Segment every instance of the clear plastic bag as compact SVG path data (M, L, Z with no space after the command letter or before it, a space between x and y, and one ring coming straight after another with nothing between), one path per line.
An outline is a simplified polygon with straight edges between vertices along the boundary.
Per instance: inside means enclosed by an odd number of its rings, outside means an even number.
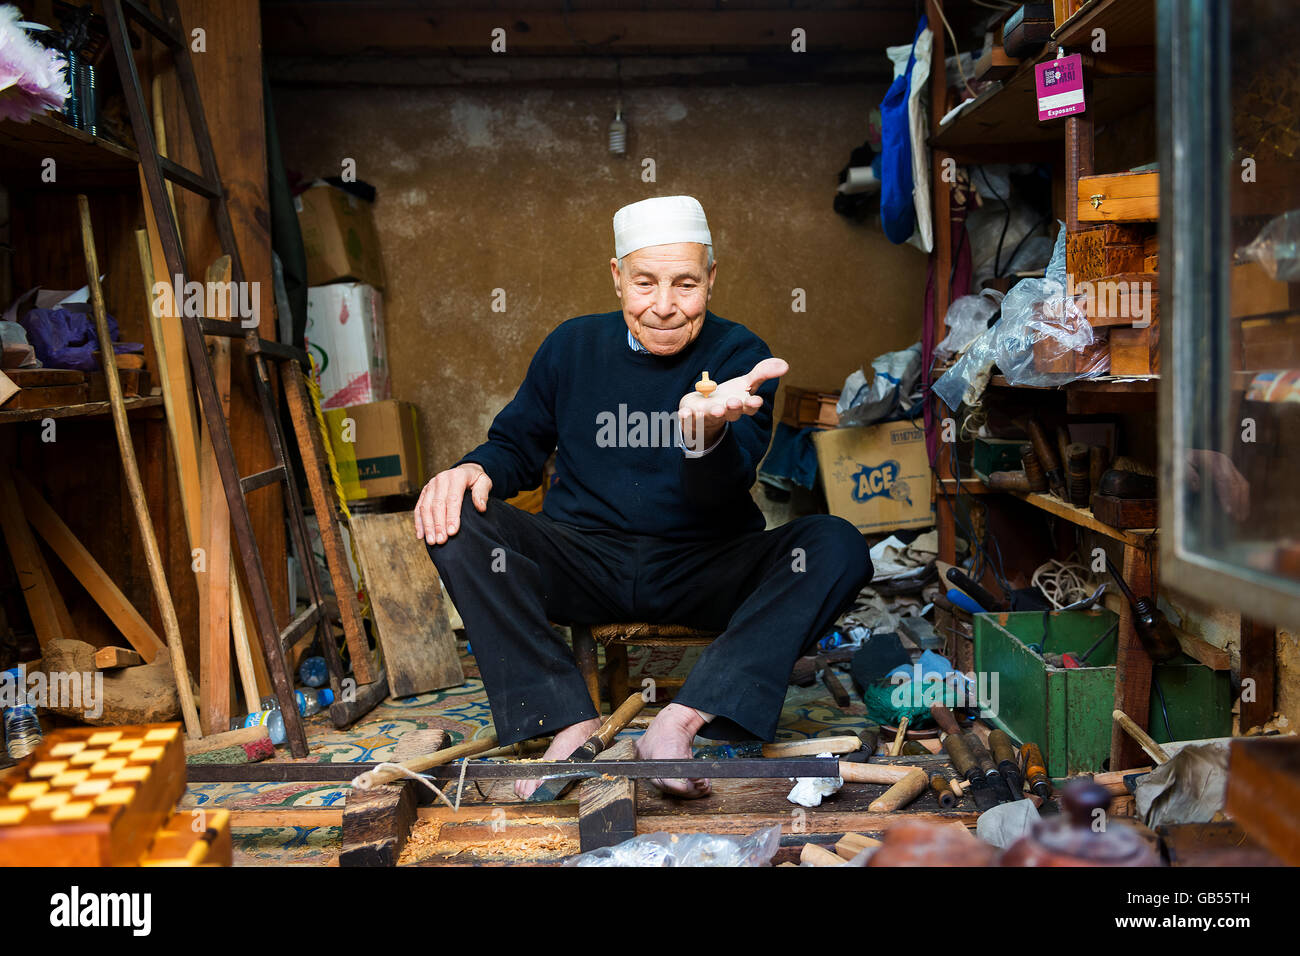
M1001 319L997 324L981 333L954 364L932 387L932 391L939 396L954 413L962 404L973 405L978 401L988 383L994 364L994 344Z
M1250 243L1238 250L1238 258L1245 261L1255 261L1261 264L1271 278L1277 281L1292 282L1300 281L1300 210L1291 210L1271 220Z
M602 866L611 867L727 867L767 865L779 848L781 826L777 824L745 837L704 834L674 834L660 832L636 837L612 847L601 848L569 858L562 865L578 867Z
M988 328L988 321L997 313L1002 294L994 290L986 290L980 294L959 297L950 306L945 317L945 324L948 329L947 335L934 349L935 359L945 360L960 353L976 338Z

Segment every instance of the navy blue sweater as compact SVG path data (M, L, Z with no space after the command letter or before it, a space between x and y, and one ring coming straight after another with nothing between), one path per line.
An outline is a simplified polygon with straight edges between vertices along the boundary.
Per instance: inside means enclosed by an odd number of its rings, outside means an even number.
M730 424L718 445L701 458L687 458L677 443L676 413L679 402L706 369L718 383L745 373L771 354L764 341L742 326L707 313L699 336L676 355L663 357L630 349L622 311L576 317L563 323L543 340L514 399L495 417L486 442L460 460L480 464L492 480L492 497L507 498L540 484L544 462L557 449L556 481L546 494L543 511L552 519L584 529L609 529L673 540L705 540L764 528L764 518L748 493L771 437L773 396L779 382L770 379L756 390L766 401L757 413Z

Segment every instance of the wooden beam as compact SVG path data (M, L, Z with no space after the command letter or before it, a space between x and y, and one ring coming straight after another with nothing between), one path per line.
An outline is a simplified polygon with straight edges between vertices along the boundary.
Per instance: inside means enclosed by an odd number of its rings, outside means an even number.
M503 29L505 48L494 55L576 53L669 53L750 51L774 54L791 54L792 30L804 30L808 51L878 50L885 45L910 41L915 28L912 6L878 2L858 9L675 9L537 10L525 4L499 9L431 9L427 3L386 3L381 11L361 0L338 0L327 5L307 2L276 2L263 5L267 54L333 57L360 55L404 56L459 52L493 57L494 30Z
M153 662L164 643L94 558L36 489L20 474L13 474L14 483L27 519L76 578L144 661Z
M51 640L72 638L75 634L63 598L54 587L42 555L30 528L14 483L14 475L7 466L0 466L0 523L22 594L27 606L38 641L42 649Z
M117 646L107 646L97 650L95 657L95 666L97 670L107 670L140 665L145 663L141 655L134 651Z
M1136 635L1132 606L1125 600L1120 609L1117 639L1114 708L1128 715L1135 725L1145 732L1149 713L1153 662ZM1136 596L1155 596L1155 585L1158 580L1158 557L1155 551L1126 546L1123 553L1122 575ZM1112 768L1137 766L1147 762L1139 746L1116 721L1112 726L1110 761Z
M636 836L635 788L632 781L625 777L585 779L579 786L579 835L582 852L602 847L613 846Z
M348 796L342 819L342 847L338 866L357 867L395 866L416 818L416 803L413 781L404 781L397 784L380 786L368 791L353 790Z
M1300 804L1300 737L1237 739L1231 743L1225 809L1251 837L1291 866L1300 866L1300 818L1295 811Z
M1240 646L1241 676L1243 681L1253 680L1252 701L1242 700L1240 711L1240 728L1244 732L1267 723L1273 718L1275 711L1276 677L1276 627L1243 616L1240 625Z
M205 421L200 430L199 467L201 514L199 533L204 555L197 578L199 595L200 709L205 734L220 733L228 728L230 716L231 652L230 614L231 590L230 519L218 463L208 428ZM221 418L228 421L230 404L230 340L222 336L210 336L207 340ZM206 271L207 284L221 283L228 288L231 281L231 258L223 254ZM210 318L229 319L228 310L219 308Z

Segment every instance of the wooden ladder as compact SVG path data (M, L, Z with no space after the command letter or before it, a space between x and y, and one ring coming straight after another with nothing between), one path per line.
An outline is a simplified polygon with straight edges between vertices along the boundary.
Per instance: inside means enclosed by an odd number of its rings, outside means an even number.
M256 327L247 330L235 321L191 316L182 308L180 318L189 363L223 486L236 547L252 603L256 628L285 724L287 741L294 757L304 757L309 752L285 653L305 637L318 633L336 697L345 699L345 674L329 623L333 616L341 622L352 662L354 680L362 685L375 680L356 595L346 561L321 436L312 414L302 375L309 361L305 351L261 338ZM167 190L167 181L209 199L222 252L230 257L232 282L246 281L189 53L189 44L175 0L161 0L161 18L139 0L104 0L105 18L136 141L144 177L167 268L167 280L183 283L173 290L175 302L181 301L188 274ZM275 465L242 478L238 472L204 336L243 338ZM159 154L131 47L129 22L133 22L169 49L182 92L202 170L199 174ZM278 627L246 500L247 493L272 484L281 484L291 535L306 578L310 604L282 630ZM336 605L326 602L310 545L302 505L280 427L272 363L276 364L294 423L332 580L336 581Z

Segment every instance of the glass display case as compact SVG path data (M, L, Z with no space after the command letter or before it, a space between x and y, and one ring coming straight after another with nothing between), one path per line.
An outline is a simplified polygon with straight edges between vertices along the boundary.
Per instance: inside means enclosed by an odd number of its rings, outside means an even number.
M1275 624L1300 622L1300 8L1288 0L1237 0L1233 2L1160 0L1158 26L1160 155L1161 395L1161 578L1168 586Z

